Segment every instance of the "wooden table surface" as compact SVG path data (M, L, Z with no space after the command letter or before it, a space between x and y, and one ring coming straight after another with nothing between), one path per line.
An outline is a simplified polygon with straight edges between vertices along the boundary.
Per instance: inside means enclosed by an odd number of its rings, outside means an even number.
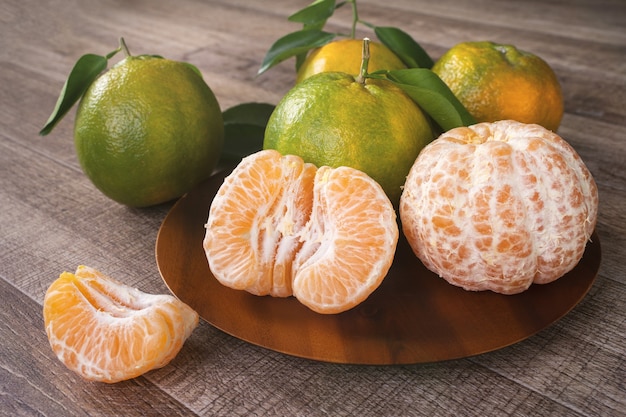
M43 326L42 305L46 288L64 270L72 271L80 264L90 265L147 292L168 293L154 260L157 231L173 203L146 209L131 209L110 201L93 187L78 165L72 142L74 109L47 138L38 135L74 62L85 53L105 54L117 47L118 38L123 35L133 53L153 53L195 64L202 71L223 109L249 101L276 103L294 82L293 61L286 62L257 78L256 74L267 48L279 37L299 27L285 18L309 1L187 0L84 0L4 0L0 5L0 283L2 303L0 321L0 416L138 415L280 415L287 416L346 415L373 416L409 415L626 416L626 84L626 3L622 0L520 0L515 2L443 0L359 1L360 17L375 24L400 27L411 35L435 58L460 41L485 39L513 44L542 56L555 70L564 88L565 114L559 133L575 147L596 179L601 194L597 231L602 247L602 265L590 292L568 315L538 334L511 346L474 357L429 364L394 366L365 366L324 363L281 354L234 338L202 321L178 355L168 366L129 381L111 385L84 381L59 363L49 346ZM347 31L350 25L349 8L345 7L331 19L329 30Z

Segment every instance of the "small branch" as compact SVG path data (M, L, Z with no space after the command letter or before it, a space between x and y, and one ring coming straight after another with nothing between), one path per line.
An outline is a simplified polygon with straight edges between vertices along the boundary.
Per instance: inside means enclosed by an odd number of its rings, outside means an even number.
M362 60L361 65L360 72L356 79L357 83L365 84L365 80L367 76L367 72L369 63L370 54L369 45L370 39L366 37L363 39Z
M359 20L357 9L356 0L355 0L350 1L350 2L352 6L352 10L353 18L351 30L351 39L355 39L356 33L356 27Z
M131 56L131 54L125 42L123 37L121 37L120 40L120 48L123 50L126 57Z

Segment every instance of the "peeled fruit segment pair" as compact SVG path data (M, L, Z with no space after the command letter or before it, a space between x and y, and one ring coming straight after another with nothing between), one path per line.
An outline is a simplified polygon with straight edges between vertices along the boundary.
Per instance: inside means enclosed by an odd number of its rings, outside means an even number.
M598 189L591 174L577 153L563 138L540 126L508 120L453 129L440 136L421 152L410 171L401 197L399 210L404 234L418 258L430 269L451 283L469 290L490 290L505 294L524 292L532 283L549 283L561 277L575 267L582 257L586 246L595 228L598 210Z
M332 168L325 166L318 168L294 155L283 155L273 150L264 150L245 158L224 181L210 207L204 242L204 247L211 271L219 282L234 289L245 290L255 295L294 296L304 305L319 313L337 313L350 309L365 300L381 283L392 263L399 235L394 208L380 185L361 171L347 167Z
M75 273L64 272L50 286L45 294L43 312L45 328L52 349L62 363L85 379L89 380L112 383L133 378L151 370L165 366L177 355L186 340L198 324L199 316L193 309L171 295L149 294L128 286L86 266L79 266Z

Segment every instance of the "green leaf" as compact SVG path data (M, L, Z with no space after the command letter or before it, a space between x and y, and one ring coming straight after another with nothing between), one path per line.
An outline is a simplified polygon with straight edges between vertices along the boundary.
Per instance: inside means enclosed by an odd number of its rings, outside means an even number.
M302 30L287 34L279 39L271 46L266 55L258 72L258 76L272 67L287 59L300 54L305 53L311 49L321 46L331 41L336 35L332 33L325 32L320 30Z
M475 119L469 113L448 87L435 73L428 69L422 68L407 69L391 71L387 72L387 77L405 91L444 131L461 126L468 126L476 123Z
M316 26L320 30L327 20L329 18L333 15L335 8L335 0L316 0L308 6L302 9L288 17L288 20L292 22L298 22L304 24L305 26L310 25ZM318 26L321 22L322 26Z
M71 108L82 96L91 83L95 80L100 73L106 69L107 63L107 57L90 54L85 54L76 63L70 73L61 91L53 111L45 125L39 133L40 135L44 136L50 133L54 127L65 115Z
M223 112L223 116L225 125L245 124L259 126L265 128L268 120L274 110L275 106L268 103L251 102L249 103L244 103L231 107Z
M303 23L303 30L322 30L324 27L327 21L333 14L337 6L335 4L335 0L316 0L308 6L288 17L288 21ZM298 71L305 60L308 52L308 49L295 55L296 61L295 70Z
M221 158L222 161L237 162L244 157L262 149L266 125L275 107L276 106L266 103L244 103L230 108L223 112L225 131L225 138Z
M297 54L295 57L296 61L295 66L296 74L305 61L307 57L307 52L302 52L304 53Z
M424 49L407 33L397 28L391 27L375 27L374 31L379 40L398 56L409 68L432 68L434 63L432 59Z

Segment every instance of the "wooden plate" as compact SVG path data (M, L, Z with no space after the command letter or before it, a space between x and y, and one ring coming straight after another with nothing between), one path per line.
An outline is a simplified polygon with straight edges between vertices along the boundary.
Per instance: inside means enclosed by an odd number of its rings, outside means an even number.
M407 242L401 237L394 262L382 285L363 303L351 310L337 315L323 315L312 312L292 297L284 298L261 297L222 286L211 274L202 246L210 203L227 173L221 172L183 197L175 204L161 225L156 242L156 259L161 276L173 294L196 310L205 321L228 334L257 345L290 355L328 362L358 364L407 364L432 362L467 357L495 350L518 342L540 331L564 316L584 298L595 279L600 265L601 251L598 236L594 234L579 265L561 279L546 285L534 285L524 293L509 296L488 292L468 292L449 284L425 268L412 252Z

